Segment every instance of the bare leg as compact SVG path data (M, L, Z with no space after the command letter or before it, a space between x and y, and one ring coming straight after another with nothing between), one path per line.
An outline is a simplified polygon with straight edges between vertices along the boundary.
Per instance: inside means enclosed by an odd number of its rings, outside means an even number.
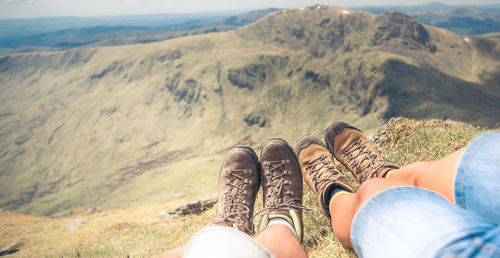
M335 196L330 202L329 210L332 215L331 224L333 232L339 241L346 247L353 247L350 238L351 226L353 218L358 210L369 198L377 193L394 186L402 186L409 185L404 182L388 179L378 178L374 178L368 180L361 185L357 193L348 193Z
M454 204L454 185L457 166L464 149L461 149L439 160L413 163L399 169L391 171L389 175L385 178L373 178L368 180L361 185L357 193L352 193L337 195L330 202L330 211L332 215L331 225L335 235L344 246L353 247L350 238L350 231L353 218L360 207L372 196L386 189L396 186L415 186L438 192Z
M413 163L399 169L391 171L386 178L405 182L405 183L423 188L440 193L442 195L452 203L455 203L454 198L454 186L457 167L464 150L463 148L446 156L439 160Z
M261 244L277 257L307 257L304 250L296 238L294 234L291 229L286 226L277 224L268 227L254 237Z
M266 248L277 257L307 257L301 245L300 245L291 229L283 225L278 224L270 226L258 234L252 237L257 241ZM173 258L182 257L186 245L183 245L169 251L162 257Z

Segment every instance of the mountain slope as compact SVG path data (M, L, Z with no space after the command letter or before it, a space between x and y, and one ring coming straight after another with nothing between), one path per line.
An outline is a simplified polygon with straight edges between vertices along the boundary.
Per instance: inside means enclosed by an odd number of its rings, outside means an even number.
M188 241L195 233L209 223L217 214L216 206L198 215L157 217L162 212L180 206L183 202L153 204L120 210L107 211L90 214L76 210L72 217L55 219L37 218L0 210L0 247L21 241L25 244L12 257L48 256L53 257L100 257L151 256L158 255ZM371 138L376 140L377 147L384 158L402 165L413 162L436 159L466 145L473 137L485 131L466 124L451 121L429 120L422 121L403 118L397 118L384 125ZM352 249L344 248L332 233L329 220L323 215L317 204L317 198L307 185L304 189L304 204L311 209L303 212L304 230L304 238L303 245L308 257L356 257ZM338 168L353 182L353 178L343 165L338 164ZM255 209L260 210L262 206L262 195L258 193ZM83 221L81 225L70 231L66 227Z
M406 15L395 13L377 15L325 6L313 6L275 12L253 24L234 31L187 37L149 44L119 46L56 52L11 55L0 59L0 207L36 215L63 215L65 211L79 206L109 209L147 203L185 198L215 191L219 165L228 149L237 144L246 144L256 148L268 137L281 137L292 143L305 132L319 133L332 120L345 120L363 129L373 128L391 116L401 114L413 117L458 119L480 125L495 126L500 120L500 95L499 91L500 39L496 37L463 37L450 32L419 24Z

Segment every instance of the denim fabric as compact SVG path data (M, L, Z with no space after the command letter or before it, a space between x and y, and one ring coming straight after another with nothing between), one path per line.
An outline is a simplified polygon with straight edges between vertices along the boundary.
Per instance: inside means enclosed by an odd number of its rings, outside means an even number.
M500 228L498 224L500 217L500 155L500 132L490 132L479 136L469 143L460 160L455 179L455 198L457 205L452 204L439 194L420 188L406 186L389 188L373 196L359 209L354 218L351 229L351 240L358 255L362 257L500 257Z
M351 240L357 254L362 257L443 257L469 253L471 254L490 253L487 257L500 256L500 228L494 223L478 215L454 205L438 194L424 189L423 188L409 187L393 187L376 194L361 207L356 214L351 227ZM473 250L467 250L470 246L474 246Z
M459 163L455 180L455 201L458 206L476 213L500 225L500 132L489 132L479 136L469 143L465 150Z
M275 257L268 250L251 237L244 233L229 227L219 226L210 226L201 230L194 235L188 243L185 249L183 257L210 258L231 258L235 257L250 258L264 258Z

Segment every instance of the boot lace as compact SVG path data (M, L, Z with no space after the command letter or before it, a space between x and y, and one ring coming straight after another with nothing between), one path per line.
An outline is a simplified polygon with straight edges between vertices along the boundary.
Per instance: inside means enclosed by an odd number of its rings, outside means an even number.
M325 155L321 155L307 163L305 168L308 173L312 178L316 192L322 192L323 189L340 180L345 181L344 179L330 162L327 158L329 158ZM328 176L322 176L326 174Z
M351 166L357 176L361 174L360 183L364 182L367 178L377 177L379 172L378 170L383 166L385 162L381 159L379 159L377 154L373 153L373 151L369 149L367 151L367 145L363 143L361 139L355 141L345 149L342 155ZM361 159L357 158L361 157Z
M291 171L285 169L285 165L291 162L287 159L285 160L263 161L264 175L268 180L266 184L263 186L267 188L266 201L263 209L254 215L254 217L259 214L268 212L277 209L291 209L303 210L301 209L310 210L301 204L301 198L293 198L294 192L286 187L293 183L285 178L286 175L292 175Z
M222 201L223 203L222 211L219 212L219 216L213 221L214 223L221 222L232 225L236 225L239 229L248 233L252 232L251 226L249 202L245 198L248 192L245 188L245 185L252 183L252 180L245 178L245 175L249 173L248 169L228 169L224 172L228 174L228 178L225 183L229 187L223 193L224 196Z

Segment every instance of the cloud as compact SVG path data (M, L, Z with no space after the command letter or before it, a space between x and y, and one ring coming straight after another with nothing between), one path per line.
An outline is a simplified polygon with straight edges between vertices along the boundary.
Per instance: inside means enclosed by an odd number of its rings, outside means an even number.
M36 0L0 0L0 3L9 4L18 4L27 3L32 4L38 1Z

